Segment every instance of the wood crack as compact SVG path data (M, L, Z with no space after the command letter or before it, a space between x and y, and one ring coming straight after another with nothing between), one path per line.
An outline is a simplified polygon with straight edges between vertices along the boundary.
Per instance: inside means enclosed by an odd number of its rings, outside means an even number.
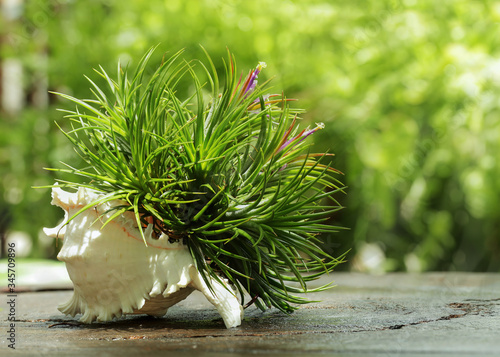
M434 322L455 319L464 317L468 315L489 315L493 314L491 307L495 305L500 305L500 297L499 298L484 300L480 299L469 299L463 300L469 302L451 303L447 304L447 306L454 309L458 309L463 311L463 313L446 315L436 319L425 320L404 324L393 325L379 330L395 330L410 326L420 325L421 324ZM494 303L498 301L499 303Z

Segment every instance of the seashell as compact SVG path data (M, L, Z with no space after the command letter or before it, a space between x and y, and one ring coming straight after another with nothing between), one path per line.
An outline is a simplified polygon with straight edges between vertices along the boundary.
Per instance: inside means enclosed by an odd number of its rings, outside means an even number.
M56 185L52 188L52 204L61 207L65 212L65 219L58 227L43 229L48 236L63 239L63 244L57 258L66 263L66 267L74 286L74 293L70 301L57 307L62 313L73 316L82 313L80 321L84 323L109 321L124 314L146 314L154 316L163 316L171 306L186 298L195 290L200 290L217 309L227 328L239 326L243 315L243 309L237 298L223 278L221 282L211 279L211 291L197 269L187 246L180 243L170 243L167 236L163 234L157 239L152 239L152 225L145 230L146 246L137 226L134 214L130 212L120 215L103 227L103 223L113 214L111 209L124 203L120 201L113 201L101 204L86 210L78 215L67 224L69 218L88 204L102 197L98 192L80 187L76 193L68 193Z

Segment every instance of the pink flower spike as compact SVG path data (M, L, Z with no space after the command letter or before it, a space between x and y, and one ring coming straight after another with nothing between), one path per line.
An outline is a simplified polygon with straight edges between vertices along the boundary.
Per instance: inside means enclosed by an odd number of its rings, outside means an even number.
M302 132L295 137L286 141L285 143L281 145L277 152L279 152L286 148L289 145L298 139L298 141L294 143L292 147L298 144L304 140L310 135L319 130L324 128L325 127L324 123L317 123L315 128L302 131Z
M324 123L317 123L315 128L314 129L308 130L301 135L304 139L308 136L319 130L324 128L325 127Z
M258 76L264 67L265 69L267 65L265 62L259 62L255 70L251 71L245 82L241 92L240 97L245 96L253 92L256 86L258 81L257 80Z

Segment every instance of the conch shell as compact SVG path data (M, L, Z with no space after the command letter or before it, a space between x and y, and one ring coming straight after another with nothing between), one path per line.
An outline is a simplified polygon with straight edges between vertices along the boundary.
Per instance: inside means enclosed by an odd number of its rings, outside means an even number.
M63 238L63 245L57 257L66 263L66 267L74 286L74 294L70 301L57 307L61 312L72 316L81 313L80 321L85 323L109 321L124 314L146 314L156 316L163 316L171 306L186 298L195 289L201 291L205 296L217 309L227 328L239 326L243 315L243 309L233 291L224 279L211 280L211 291L196 268L192 257L186 245L179 243L170 243L167 236L163 234L157 239L153 239L151 224L145 231L146 245L137 227L135 218L132 212L122 214L103 227L103 223L115 212L112 208L124 204L120 201L113 201L97 205L79 214L67 224L69 218L88 204L102 197L99 193L82 187L75 193L66 192L56 185L52 190L52 204L61 207L65 212L65 219L58 227L43 229L47 235L56 238Z

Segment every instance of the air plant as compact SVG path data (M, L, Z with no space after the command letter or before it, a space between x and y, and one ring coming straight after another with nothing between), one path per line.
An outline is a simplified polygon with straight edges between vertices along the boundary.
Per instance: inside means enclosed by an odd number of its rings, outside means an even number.
M233 55L229 53L225 63L224 86L220 87L218 74L212 61L181 61L179 52L164 60L151 76L146 75L153 48L141 60L132 77L119 64L116 79L111 78L102 67L96 71L108 86L105 91L89 78L94 99L82 100L63 94L58 95L75 103L77 109L65 112L72 125L71 130L63 131L87 166L79 169L66 164L64 168L50 170L82 176L85 180L59 180L53 187L53 202L67 211L66 220L47 234L65 239L58 258L65 261L75 286L75 295L72 301L59 309L70 314L83 313L82 321L109 320L124 313L164 314L169 306L184 298L194 289L199 289L217 306L228 328L241 324L242 305L254 304L263 310L272 306L288 314L310 300L297 294L326 290L331 284L310 289L307 284L332 270L344 257L335 258L326 253L321 246L320 234L339 230L326 222L341 207L333 196L344 188L336 178L338 171L322 162L328 154L312 154L307 138L324 126L318 123L314 128L299 129L301 110L292 108L284 94L268 94L268 82L259 85L258 76L266 64L261 63L245 77L238 75ZM187 76L195 87L191 94L181 97L179 87ZM108 288L106 298L94 296L103 291L103 284ZM128 284L112 283L107 279L128 280ZM62 186L77 193L64 192Z

